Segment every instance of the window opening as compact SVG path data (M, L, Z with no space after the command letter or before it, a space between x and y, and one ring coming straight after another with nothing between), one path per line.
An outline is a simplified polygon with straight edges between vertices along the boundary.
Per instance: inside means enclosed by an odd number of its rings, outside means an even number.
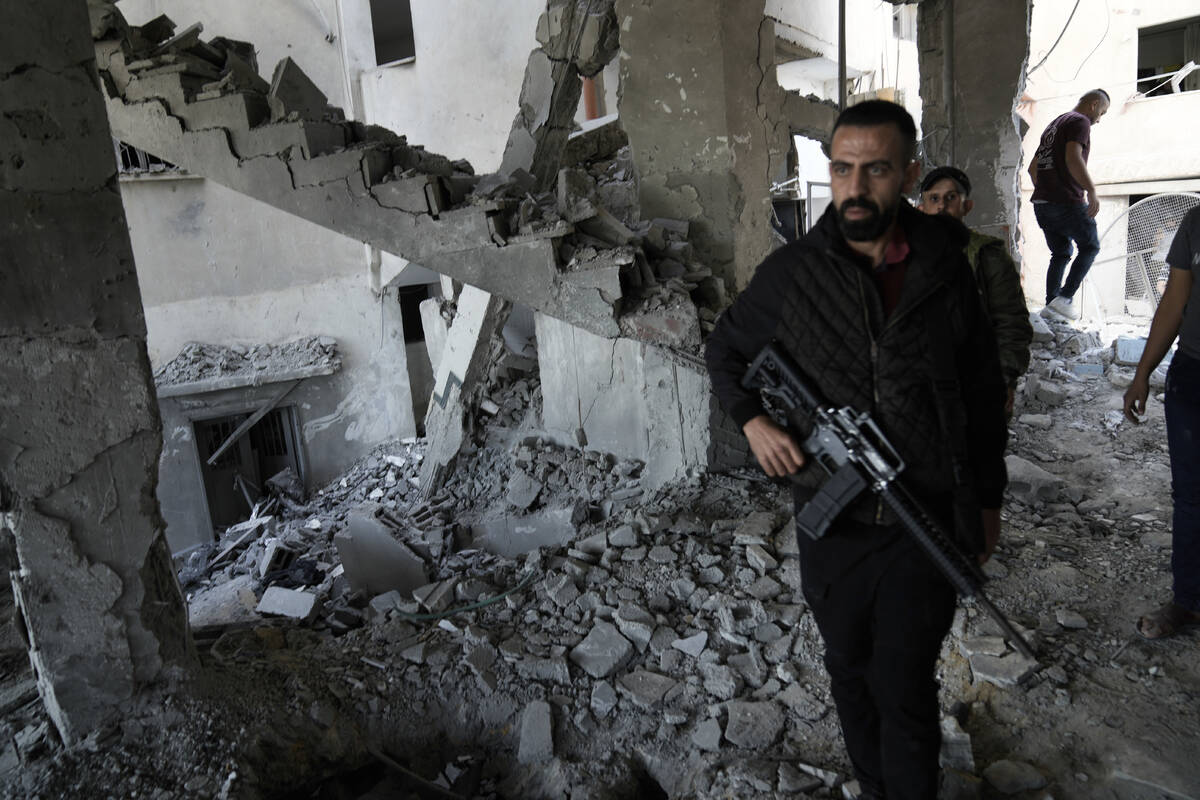
M415 45L413 31L411 9L409 0L370 0L370 4L376 61L377 66L408 60L415 57Z
M292 407L282 407L271 410L244 435L224 452L211 467L206 461L236 428L250 416L249 412L193 422L204 488L213 526L220 529L247 519L255 503L266 494L266 480L289 467L303 480L297 444L294 411Z
M1181 81L1172 81L1171 76L1187 67L1188 62L1200 63L1200 16L1138 30L1138 55L1137 68L1138 90L1148 96L1168 95L1180 91L1194 91L1200 88L1200 71L1193 70L1185 74Z
M114 138L113 142L120 174L125 175L133 175L151 173L183 172L180 168L170 162L153 155Z

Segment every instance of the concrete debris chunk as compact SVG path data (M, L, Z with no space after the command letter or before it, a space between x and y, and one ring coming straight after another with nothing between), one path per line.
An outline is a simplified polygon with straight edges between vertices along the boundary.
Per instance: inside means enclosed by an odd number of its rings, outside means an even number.
M779 583L769 576L764 575L752 583L746 590L751 596L761 601L766 601L774 598L783 592L783 588Z
M580 596L580 592L571 577L567 575L560 575L548 580L546 584L547 595L558 607L564 607L573 604Z
M631 641L640 652L644 652L653 635L655 624L655 618L649 612L637 605L630 603L620 605L614 619L620 632Z
M522 714L518 752L518 761L523 764L537 763L549 760L554 757L552 718L550 705L544 701L538 700L530 703Z
M1039 789L1047 785L1046 778L1033 766L1027 763L1005 759L990 764L983 772L983 776L987 783L1002 793L1010 795L1029 790Z
M741 747L751 749L767 748L775 742L783 728L784 718L781 710L773 701L747 702L735 701L727 704L728 720L725 730L725 739Z
M778 562L760 545L754 544L747 547L746 554L750 566L761 573L774 569L778 566Z
M963 731L956 718L949 715L941 720L942 741L939 762L942 767L954 769L967 773L975 773L975 762L972 749L970 736Z
M1057 499L1064 485L1063 481L1035 464L1015 454L1008 454L1005 459L1008 476L1008 489L1018 499L1027 504L1033 505L1039 502L1052 502Z
M267 589L257 607L257 612L264 615L283 616L308 622L315 614L317 609L317 598L313 593L273 586Z
M659 564L667 564L674 563L677 557L670 547L663 545L658 545L651 548L647 556L650 561Z
M627 525L623 525L610 533L608 537L608 544L614 547L635 547L638 543L638 537L632 526Z
M973 655L968 659L975 680L984 680L1002 687L1016 686L1035 672L1039 663L1014 652L1000 657L981 654Z
M455 596L456 577L423 586L413 590L412 595L424 609L431 613L438 613L449 608Z
M708 636L707 632L702 631L689 637L681 639L677 639L671 643L672 647L694 658L699 658L704 651L706 647Z
M720 700L728 700L736 696L741 684L741 679L729 666L707 663L700 666L704 689L709 693Z
M538 497L544 489L544 484L534 479L522 470L517 469L509 476L507 498L510 505L519 510L528 510L536 501Z
M268 98L268 102L272 110L272 121L281 121L293 113L298 115L300 119L319 121L325 117L329 105L326 97L321 91L290 57L285 57L275 66Z
M581 643L571 650L569 659L594 678L605 678L626 664L633 654L633 645L610 623L598 620Z
M1056 609L1056 620L1063 628L1079 630L1088 628L1088 621L1079 613L1070 609L1062 608Z
M734 532L734 537L735 544L765 544L770 541L776 522L776 517L773 512L752 512L737 527Z
M698 724L693 731L690 738L692 742L698 749L710 752L719 751L721 746L722 730L718 720L710 718Z
M677 681L669 677L643 670L640 670L620 676L617 682L619 690L641 708L648 709L656 707L667 693L676 685Z
M618 702L617 694L611 684L606 681L597 681L593 686L590 698L590 708L597 717L604 718L614 710Z
M798 717L806 721L815 721L824 717L828 712L828 706L818 700L799 683L792 683L789 687L779 694L776 699L782 703Z
M813 792L824 785L821 779L803 773L790 763L782 762L778 768L778 792L791 796L801 793Z
M396 540L387 526L375 517L370 507L363 507L350 511L347 528L334 536L334 542L347 579L352 589L374 595L396 590L406 594L428 582L424 564L418 556L402 543Z

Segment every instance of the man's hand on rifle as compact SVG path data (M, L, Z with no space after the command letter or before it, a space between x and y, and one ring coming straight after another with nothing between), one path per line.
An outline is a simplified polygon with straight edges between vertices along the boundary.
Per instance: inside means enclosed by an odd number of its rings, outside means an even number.
M978 556L980 566L986 563L994 553L1000 536L1001 526L1000 509L981 509L982 522L985 544L985 551Z
M742 428L754 455L767 475L773 477L783 477L797 472L806 461L797 441L784 429L765 414L760 414L747 422Z

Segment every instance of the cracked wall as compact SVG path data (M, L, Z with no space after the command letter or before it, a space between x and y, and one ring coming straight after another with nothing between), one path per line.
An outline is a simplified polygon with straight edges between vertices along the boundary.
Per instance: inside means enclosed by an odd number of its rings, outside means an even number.
M652 4L636 0L616 0L621 52L620 117L629 138L639 175L643 218L665 217L689 220L692 240L709 267L732 287L742 288L771 247L769 185L789 144L787 126L780 123L784 98L774 75L774 24L763 15L763 2L665 0Z
M1010 0L969 6L949 0L924 0L918 7L918 38L923 108L922 125L928 165L955 164L972 178L972 198L976 204L966 222L972 227L1007 240L1015 253L1019 199L1018 188L1022 164L1021 142L1016 106L1024 88L1031 6L1030 0Z
M171 567L154 493L161 436L145 343L145 327L102 98L98 90L86 5L78 0L53 0L10 8L0 38L0 380L0 480L8 497L1 519L14 535L20 568L11 575L43 701L63 740L71 744L112 717L139 688L161 677L166 667L190 658L185 606Z

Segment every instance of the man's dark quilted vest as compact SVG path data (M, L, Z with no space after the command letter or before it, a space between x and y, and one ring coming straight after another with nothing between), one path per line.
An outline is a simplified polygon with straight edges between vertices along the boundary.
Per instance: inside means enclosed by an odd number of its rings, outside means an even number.
M784 300L784 316L774 337L784 345L807 375L815 381L826 403L868 411L907 464L903 480L915 493L928 499L945 499L954 488L950 449L940 423L933 384L927 318L930 310L948 317L947 329L954 341L961 341L965 325L956 304L947 302L946 265L940 263L948 243L944 240L921 241L919 231L908 231L912 254L899 304L885 322L881 300L868 271L831 247L828 228L835 223L831 214L826 214L812 234L789 247L796 253L793 283ZM826 479L823 470L807 469L800 472L797 500L804 501Z

